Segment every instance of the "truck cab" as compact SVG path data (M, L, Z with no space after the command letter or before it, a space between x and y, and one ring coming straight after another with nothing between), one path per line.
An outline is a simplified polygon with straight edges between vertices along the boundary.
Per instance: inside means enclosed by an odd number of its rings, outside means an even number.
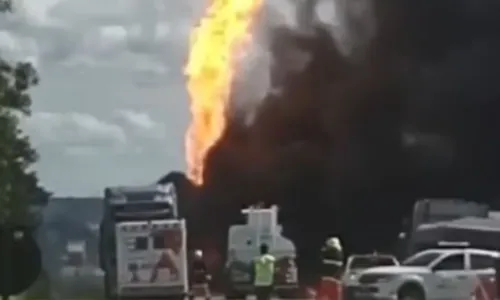
M185 220L177 218L177 200L173 184L137 187L127 187L107 188L105 192L103 220L100 225L100 263L105 275L104 279L105 295L107 299L130 298L134 299L155 297L174 298L183 298L188 291L186 237L186 227Z
M72 273L76 276L78 276L86 261L87 260L86 245L84 241L71 241L71 240L67 242L65 255L64 258L65 266L71 269Z
M246 216L247 220L246 224L240 225L234 225L230 227L228 235L228 253L225 268L227 283L226 299L244 299L246 295L252 291L252 279L251 277L254 258L259 255L259 247L263 242L270 246L270 252L276 259L275 288L279 294L283 295L295 292L298 287L298 271L295 262L296 251L293 243L281 234L282 227L277 222L277 206L269 208L251 208L242 210L242 214Z

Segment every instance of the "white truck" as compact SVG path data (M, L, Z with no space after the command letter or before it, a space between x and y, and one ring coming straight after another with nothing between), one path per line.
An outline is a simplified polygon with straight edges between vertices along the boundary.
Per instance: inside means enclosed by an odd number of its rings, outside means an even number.
M74 276L79 276L81 271L85 264L87 259L86 254L86 245L85 241L75 241L71 240L67 242L66 251L64 259L65 263L65 267L72 272Z
M495 262L500 256L499 252L478 249L464 248L452 248L448 249L429 249L416 254L407 259L399 266L376 267L365 270L358 276L358 284L350 286L345 289L345 300L381 299L410 300L471 300L480 281L495 279Z
M182 299L188 294L188 275L186 237L186 227L185 220L177 218L177 202L174 185L167 184L166 186L122 187L112 189L108 188L105 192L105 206L104 215L101 225L100 248L100 257L101 267L105 273L104 278L105 298L110 299L140 299L149 298Z
M228 237L228 254L225 269L227 289L226 294L226 299L245 299L245 296L252 292L251 271L253 259L259 254L259 247L262 243L266 243L270 248L270 253L276 257L275 290L282 296L289 296L295 293L298 288L298 271L295 262L296 251L292 242L281 235L281 227L277 221L277 206L269 208L251 208L241 211L247 218L246 224L242 225L234 225L230 227Z

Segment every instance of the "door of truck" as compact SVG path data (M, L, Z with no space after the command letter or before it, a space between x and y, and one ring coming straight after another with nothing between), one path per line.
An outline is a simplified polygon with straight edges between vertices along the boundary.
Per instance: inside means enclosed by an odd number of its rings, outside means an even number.
M122 293L132 296L156 296L186 293L188 288L187 279L187 262L185 221L175 220L163 220L161 221L137 221L120 223L117 227L117 251L118 273L118 286Z

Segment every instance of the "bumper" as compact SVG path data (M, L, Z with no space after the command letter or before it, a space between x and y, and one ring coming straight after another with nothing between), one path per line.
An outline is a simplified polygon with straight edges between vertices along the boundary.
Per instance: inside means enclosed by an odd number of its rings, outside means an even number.
M254 288L254 286L250 284L235 284L235 283L230 285L230 289L233 291L238 292L242 292L249 293L253 292ZM299 288L298 284L281 284L283 285L278 284L273 286L273 290L276 291L293 291L298 289Z
M184 296L188 294L186 287L181 286L177 287L123 287L118 290L118 297L121 298L166 298L171 297Z
M380 293L376 288L370 289L362 288L355 286L347 286L343 288L342 295L343 300L396 300L396 296L391 296Z

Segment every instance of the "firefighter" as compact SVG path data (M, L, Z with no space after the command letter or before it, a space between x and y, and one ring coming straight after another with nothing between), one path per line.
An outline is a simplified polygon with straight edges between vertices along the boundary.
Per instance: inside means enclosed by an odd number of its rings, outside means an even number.
M269 246L265 243L260 246L260 255L254 259L253 274L253 279L254 289L257 300L270 300L273 289L274 284L275 270L275 264L276 260L274 256L269 253Z
M339 279L341 270L342 270L344 257L343 253L343 249L339 237L332 237L327 239L323 248L322 249L322 270L323 268L322 276L332 276Z
M339 237L331 237L326 240L324 247L321 249L322 259L322 267L320 287L318 293L319 299L325 299L338 300L341 296L341 281L340 281L343 265L343 249Z
M208 269L205 263L202 250L194 250L194 257L190 268L191 274L190 278L191 284L191 289L190 298L193 299L197 296L201 296L208 300L211 298L209 286L210 276L208 272Z

